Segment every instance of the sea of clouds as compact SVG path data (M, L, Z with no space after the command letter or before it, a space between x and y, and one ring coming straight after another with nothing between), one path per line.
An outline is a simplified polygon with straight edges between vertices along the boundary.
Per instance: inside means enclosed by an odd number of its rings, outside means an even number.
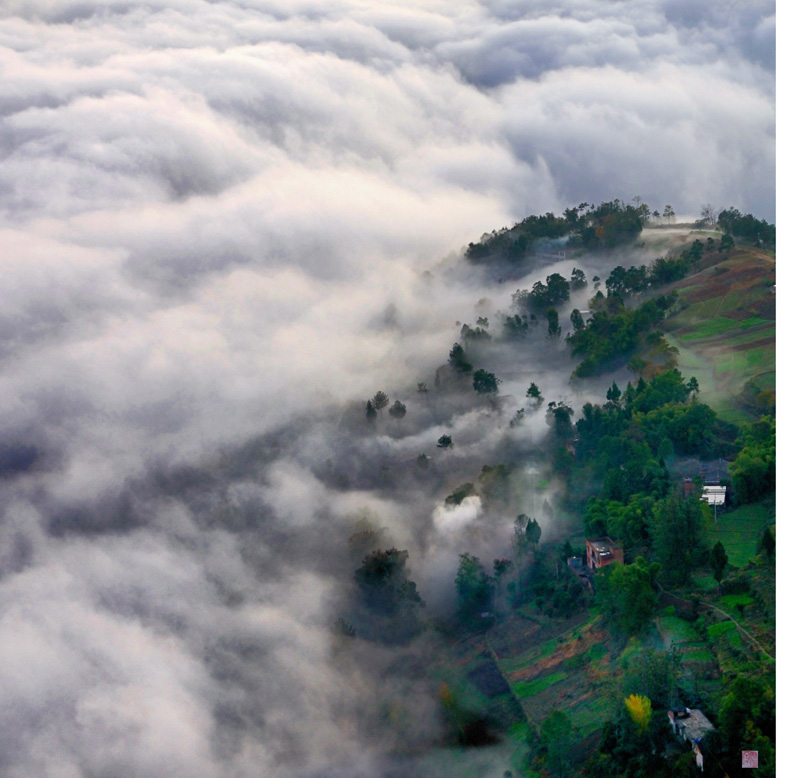
M440 602L451 587L450 567L485 510L479 498L450 512L429 491L391 486L379 470L425 451L438 460L434 440L448 429L461 445L438 465L447 482L469 480L506 431L481 410L440 417L414 405L416 381L430 381L481 296L503 304L511 289L487 289L479 276L444 282L441 270L468 241L527 216L580 203L641 196L650 206L694 218L706 202L774 220L774 2L663 0L342 1L190 0L5 0L0 7L0 648L0 773L11 778L239 777L396 774L403 752L426 749L440 737L434 692L425 681L403 682L403 654L378 646L339 650L327 627L345 602L355 560L347 559L347 538L362 515L372 515L399 546L409 547L420 585ZM354 437L345 417L381 387L408 400L407 437L390 424L381 435ZM569 370L554 378L535 353L534 366L548 399L558 399ZM488 519L476 542L491 555L505 540ZM502 389L523 396L529 377L512 375ZM404 711L376 726L382 699ZM545 424L532 418L527 433L537 440Z

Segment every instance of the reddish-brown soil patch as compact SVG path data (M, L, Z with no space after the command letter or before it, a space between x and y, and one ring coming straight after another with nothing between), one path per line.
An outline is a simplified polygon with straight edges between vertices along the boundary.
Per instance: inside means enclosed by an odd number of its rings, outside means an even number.
M758 251L740 250L731 255L728 259L706 268L675 285L676 289L691 287L685 294L685 300L691 304L723 296L728 292L746 290L770 277L774 277L774 260Z
M603 631L595 628L593 624L584 628L581 633L583 639L576 639L567 641L558 645L556 649L549 655L537 659L527 666L508 674L511 681L528 680L550 672L556 669L559 665L577 655L585 652L604 635Z
M739 344L731 346L727 346L724 350L729 352L732 351L746 351L762 346L769 346L774 345L775 341L773 337L767 337L743 344Z

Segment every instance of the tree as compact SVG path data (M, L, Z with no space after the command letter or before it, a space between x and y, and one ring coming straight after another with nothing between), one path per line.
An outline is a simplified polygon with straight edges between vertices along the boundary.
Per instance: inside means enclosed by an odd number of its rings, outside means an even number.
M710 227L716 226L718 213L718 209L714 208L711 204L705 204L701 206L701 220Z
M613 629L628 635L635 635L641 632L650 621L656 611L658 601L654 580L660 566L654 562L650 564L642 557L637 557L633 564L627 565L616 563L603 567L595 577L595 583L598 600L604 613Z
M728 252L735 246L733 238L728 234L724 234L720 240L720 252Z
M760 730L773 731L774 721L774 691L760 680L743 676L735 679L731 685L729 693L724 697L720 706L718 718L721 732L732 751L738 751L747 739L748 724Z
M386 551L379 549L365 557L360 568L355 571L354 577L366 604L372 611L385 616L395 616L401 609L424 605L417 589L416 584L408 579L406 565L408 557L408 551L391 548Z
M445 505L450 506L457 506L461 504L466 497L477 495L479 495L473 483L469 482L466 482L454 490L445 500Z
M529 518L525 528L525 533L526 541L534 547L539 543L541 535L541 528L536 519L531 519Z
M387 406L389 402L389 397L382 391L378 391L372 399L372 403L377 411L381 410Z
M676 215L671 205L665 205L662 216L667 223L671 224L675 222Z
M751 214L742 214L737 208L729 208L721 211L718 215L718 223L725 233L732 236L738 236L753 242L757 246L765 244L770 247L775 247L776 231L775 225L769 224L764 220L759 220Z
M463 624L472 625L479 622L482 613L490 610L493 593L493 584L478 558L467 553L462 553L460 557L460 561L455 579L455 587L457 595L457 614L459 619Z
M542 403L544 399L538 387L533 381L529 387L526 393L527 397L538 405Z
M461 373L468 373L473 370L473 366L468 359L464 350L458 343L455 343L450 351L448 363L457 371Z
M758 553L764 553L769 560L774 560L776 545L774 536L768 526L765 527L761 536L759 539L757 549Z
M631 657L625 670L623 681L623 690L625 694L643 695L653 702L657 708L669 708L676 704L675 688L677 680L680 676L682 666L680 649L673 645L669 651L662 651L649 647Z
M546 310L546 317L548 324L548 336L553 337L559 336L561 332L558 313L556 309L551 307Z
M428 469L429 465L429 459L426 454L423 453L417 456L416 462L417 466L423 469Z
M570 286L572 290L584 288L587 286L587 280L585 274L581 269L573 268L570 277Z
M478 369L473 376L473 387L476 392L480 394L487 394L494 395L498 393L498 385L502 382L494 374L482 369Z
M565 775L568 764L568 747L572 732L571 722L567 714L560 710L554 709L543 722L541 728L541 739L546 750L547 763L551 773L559 778Z
M514 339L522 339L526 337L529 330L529 326L527 318L518 314L511 316L506 316L503 323L504 328L504 332L507 338Z
M648 730L652 715L652 709L651 702L648 697L637 694L631 694L625 700L625 706L633 722L641 733L645 733Z
M708 505L698 499L697 494L685 498L679 491L675 491L657 504L654 511L654 524L652 531L656 559L662 566L662 574L666 583L675 584L687 578L693 569L701 563L707 550L705 543L705 527L708 522Z
M453 446L452 438L448 435L442 435L438 440L437 446L442 449L447 449Z
M775 490L776 480L776 430L775 419L763 416L758 422L744 426L737 443L743 447L730 466L732 485L736 501L740 504L755 501Z
M356 630L352 623L341 617L338 617L334 623L334 633L345 637L354 638L356 635Z
M548 405L547 417L548 422L552 421L556 435L560 439L565 440L572 436L573 430L571 417L574 413L572 408L562 401L556 402L551 401Z
M570 320L572 324L573 328L575 332L584 328L585 324L582 316L579 309L573 309L570 315Z
M426 383L422 382L418 382L417 387L417 393L426 395L429 391L428 387L427 387Z
M390 415L396 419L402 419L406 414L406 408L405 404L398 400L395 400L389 410Z
M493 566L495 580L498 581L504 577L508 572L512 565L511 560L504 558L499 559L495 559Z
M372 401L368 400L366 407L366 416L369 421L374 421L377 416L377 412Z
M691 376L687 383L687 388L691 394L696 398L700 391L698 380L693 376Z
M517 561L520 563L528 550L534 550L540 541L541 533L541 528L536 520L524 514L519 514L514 523L514 544Z
M570 294L570 282L558 273L554 273L548 276L545 283L538 281L533 284L531 291L525 298L526 303L531 309L539 311L552 306L558 305L569 300Z
M607 390L606 399L614 406L618 407L621 397L621 391L615 382L614 382L611 387Z
M517 559L523 556L528 548L528 544L525 530L528 523L532 520L525 514L521 514L516 517L514 524L514 545Z
M516 411L514 416L509 423L510 428L515 428L519 426L523 423L525 416L525 408L521 408Z
M715 580L720 584L726 568L728 564L728 557L721 542L717 541L715 545L713 546L710 557L710 564L712 568Z

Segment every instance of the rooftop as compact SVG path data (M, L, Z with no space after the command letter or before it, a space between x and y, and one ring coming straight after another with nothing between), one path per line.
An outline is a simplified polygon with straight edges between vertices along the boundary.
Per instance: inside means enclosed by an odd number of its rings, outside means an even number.
M684 709L679 711L670 711L668 715L675 721L677 732L690 741L701 740L706 734L715 728L699 709Z
M594 549L600 553L600 555L610 554L612 553L611 548L615 544L608 538L604 538L600 539L588 539L588 543L590 543Z
M721 505L725 504L726 486L710 486L708 485L703 487L703 491L701 499L705 501L710 505Z

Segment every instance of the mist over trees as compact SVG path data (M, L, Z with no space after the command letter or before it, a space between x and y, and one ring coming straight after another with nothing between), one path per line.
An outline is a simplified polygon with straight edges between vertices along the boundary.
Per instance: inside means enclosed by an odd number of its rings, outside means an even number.
M0 775L5 778L495 778L693 775L692 755L665 748L666 700L705 708L718 728L729 776L742 749L759 750L762 777L774 774L774 688L768 625L750 623L772 605L767 585L777 553L767 510L771 454L693 404L718 398L704 371L688 397L641 410L634 399L671 360L657 336L664 322L640 334L635 350L572 380L571 309L584 319L640 307L683 273L678 224L702 202L738 206L704 213L727 224L685 240L690 275L726 256L732 265L752 252L771 260L774 213L774 3L594 2L214 2L203 0L13 0L1 4L0 232L4 251L0 315ZM658 502L670 496L681 450L736 461L729 485L745 515L764 516L757 558L742 568L742 546L723 540L730 562L718 586L707 563L690 574L765 647L762 654L735 628L719 636L724 660L708 668L692 649L674 678L662 656L647 673L633 637L613 631L594 606L594 592L566 561L583 554L584 521L592 498L600 501L593 519L626 536L626 560L654 557ZM494 591L475 622L458 620L457 566L463 553L478 560ZM542 532L516 559L513 523L527 514ZM618 473L602 472L579 427L588 403L602 460ZM649 698L653 712L647 727L623 703L631 694ZM753 408L771 417L774 393L754 386ZM501 379L497 393L473 390L477 369ZM512 294L538 282L535 305L511 306ZM542 665L536 685L521 675L533 654ZM583 689L565 688L578 669L595 673ZM714 628L703 604L687 629ZM624 285L610 295L604 281L621 265ZM672 621L660 602L657 618L668 636ZM615 380L622 396L606 401L605 391ZM465 357L446 362L455 341ZM655 267L644 289L640 267ZM471 238L478 256L463 257Z
M476 243L469 243L465 255L468 260L475 263L482 263L492 260L505 260L512 263L522 262L528 253L542 242L565 238L567 246L581 246L590 250L611 249L632 240L640 233L650 217L650 210L646 204L633 205L617 199L596 206L583 203L575 207L567 208L560 217L550 212L540 215L531 215L508 230L496 231ZM541 301L541 287L533 305L550 305ZM581 276L574 279L578 288L583 285ZM667 220L672 213L672 208L670 214L664 216Z

